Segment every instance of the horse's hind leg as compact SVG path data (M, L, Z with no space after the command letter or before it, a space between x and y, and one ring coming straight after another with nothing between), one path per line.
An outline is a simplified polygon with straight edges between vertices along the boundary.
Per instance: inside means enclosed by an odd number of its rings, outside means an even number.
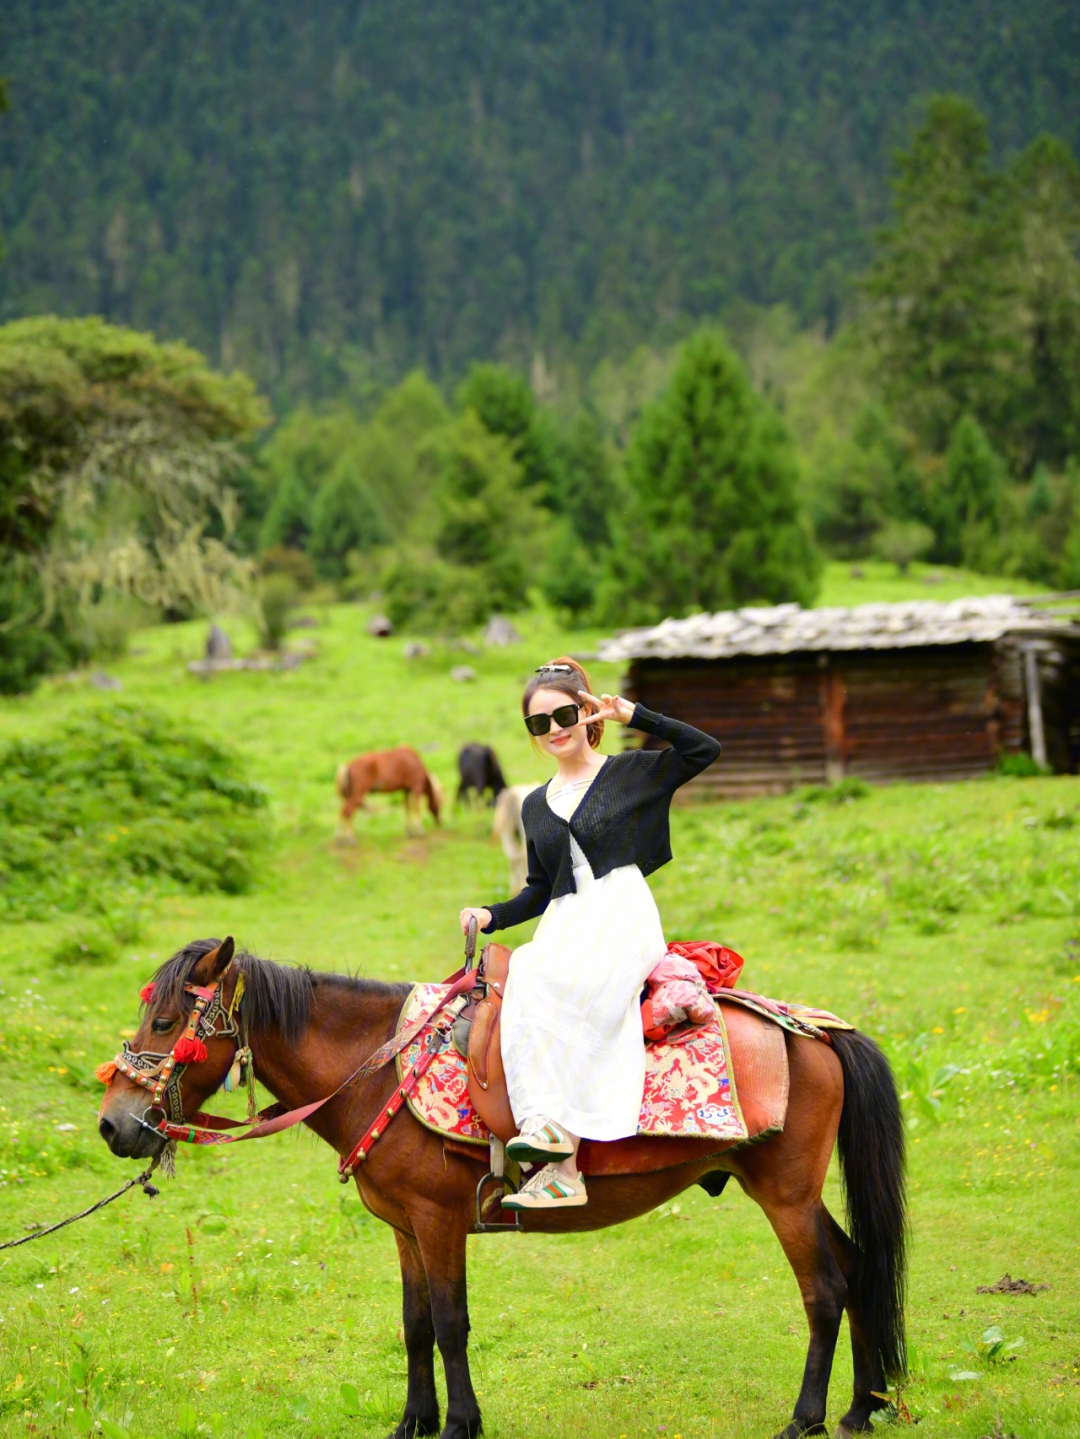
M776 1439L799 1439L803 1436L828 1433L824 1426L830 1376L847 1290L846 1282L830 1246L827 1230L828 1213L820 1203L808 1210L796 1205L778 1207L762 1204L796 1276L810 1329L810 1336L801 1389L794 1409L792 1421Z
M450 1217L444 1209L433 1209L430 1215L411 1215L426 1273L435 1333L444 1366L447 1394L446 1422L440 1439L475 1439L482 1431L480 1410L471 1380L467 1349L469 1329L466 1272L466 1241L469 1218L458 1215Z
M417 1243L414 1238L395 1231L401 1268L403 1295L403 1327L408 1363L408 1387L404 1414L390 1439L412 1439L416 1436L434 1435L439 1432L439 1409L434 1376L434 1355L435 1333L427 1278Z
M779 1240L799 1285L810 1332L802 1384L790 1424L783 1430L782 1439L827 1433L824 1425L832 1363L847 1294L847 1281L830 1243L829 1220L821 1196L835 1137L843 1098L842 1070L835 1054L823 1044L806 1038L789 1041L790 1097L784 1133L763 1145L740 1152L735 1171L748 1195L762 1207Z
M854 1281L856 1258L855 1246L850 1238L833 1217L826 1210L826 1220L831 1248L848 1284L847 1310L853 1355L854 1389L852 1405L840 1422L838 1436L871 1432L870 1413L885 1407L885 1401L878 1397L886 1392L886 1381L879 1362L872 1354Z

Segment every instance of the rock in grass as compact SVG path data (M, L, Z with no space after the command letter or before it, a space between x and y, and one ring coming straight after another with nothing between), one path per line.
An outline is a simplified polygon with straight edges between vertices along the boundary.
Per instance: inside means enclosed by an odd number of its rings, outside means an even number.
M384 615L374 615L369 620L366 628L368 633L374 637L383 638L390 637L393 633L393 625L390 619Z
M476 680L476 671L470 666L456 666L451 669L450 675L451 679L456 682L470 682Z
M205 655L208 660L217 661L231 660L233 656L231 642L227 634L216 624L212 624L207 638Z
M496 614L491 617L483 632L482 639L485 644L494 647L503 647L522 642L522 637L513 624L504 616Z

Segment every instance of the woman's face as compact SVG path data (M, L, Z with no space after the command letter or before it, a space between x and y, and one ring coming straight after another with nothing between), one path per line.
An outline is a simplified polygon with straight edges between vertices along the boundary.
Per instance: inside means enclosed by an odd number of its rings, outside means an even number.
M584 704L560 690L550 689L539 689L533 695L529 703L529 715L544 714L551 715L556 710L575 703L579 704L579 722L568 728L561 727L553 718L550 728L546 734L534 737L536 742L544 752L559 760L574 757L579 757L589 750L586 725L587 717Z

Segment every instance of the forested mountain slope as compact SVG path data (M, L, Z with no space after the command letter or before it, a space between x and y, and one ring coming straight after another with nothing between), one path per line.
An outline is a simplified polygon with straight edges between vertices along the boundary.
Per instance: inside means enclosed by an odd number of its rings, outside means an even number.
M993 143L1003 158L1046 129L1080 150L1080 8L1071 0L467 0L6 0L0 8L0 73L9 75L12 112L0 122L0 204L6 256L0 267L0 315L95 312L195 344L224 366L243 365L281 398L326 393L419 363L448 379L479 355L528 363L536 350L589 362L625 344L674 334L688 317L717 312L736 298L789 302L803 319L834 318L886 212L888 159L933 91L965 93L990 116Z

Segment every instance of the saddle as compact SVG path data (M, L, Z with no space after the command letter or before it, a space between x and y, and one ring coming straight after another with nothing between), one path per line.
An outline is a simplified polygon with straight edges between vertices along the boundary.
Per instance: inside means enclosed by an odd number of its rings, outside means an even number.
M484 948L479 965L482 981L458 1016L454 1026L454 1041L466 1059L469 1094L477 1113L495 1137L506 1142L518 1132L510 1106L501 1054L500 1016L511 956L509 948L493 943ZM720 997L728 1048L728 1062L748 1132L747 1144L782 1130L786 1114L789 1082L784 1030L760 1014ZM707 1158L740 1145L740 1140L638 1136L607 1142L583 1140L579 1149L578 1166L586 1176L620 1175L649 1172Z

